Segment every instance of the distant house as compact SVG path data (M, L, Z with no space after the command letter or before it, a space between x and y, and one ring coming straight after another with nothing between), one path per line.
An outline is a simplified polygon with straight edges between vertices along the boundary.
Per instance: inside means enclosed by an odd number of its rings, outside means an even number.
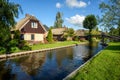
M60 41L65 40L63 38L64 32L65 32L67 28L65 27L61 28L58 28L52 29L52 32L54 40Z
M85 35L85 30L78 30L76 31L75 32L75 36L79 37L80 40L84 40L86 38Z
M75 33L76 36L85 36L85 30L76 30Z
M46 36L46 32L47 32L43 25L42 25L36 17L28 14L26 14L25 18L21 19L16 25L14 29L12 29L12 31L19 30L21 35L22 36L20 36L22 40L25 40L29 42L36 42L34 43L40 42L44 43Z

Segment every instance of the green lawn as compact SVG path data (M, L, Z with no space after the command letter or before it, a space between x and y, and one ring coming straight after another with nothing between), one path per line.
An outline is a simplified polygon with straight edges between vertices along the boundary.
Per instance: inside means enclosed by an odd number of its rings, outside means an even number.
M94 58L81 68L76 75L71 78L70 80L120 80L120 42L115 42L117 43L110 43L108 47L104 49L101 53Z
M73 44L78 44L83 43L85 42L72 41L65 41L63 42L56 42L49 44L39 44L31 46L32 48L32 50L44 49L48 48L52 48L64 46L72 45Z
M58 47L67 46L75 44L82 44L87 42L83 42L73 41L64 41L62 42L55 42L47 44L40 44L42 43L29 46L33 49L32 50L46 49L49 48L53 48ZM25 50L21 50L17 48L16 49L13 53L19 52L23 52ZM5 54L1 51L0 50L0 55L3 54Z

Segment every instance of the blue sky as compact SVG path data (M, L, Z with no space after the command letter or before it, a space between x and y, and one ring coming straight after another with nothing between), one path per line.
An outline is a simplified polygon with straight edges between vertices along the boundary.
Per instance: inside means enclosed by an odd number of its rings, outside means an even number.
M26 16L24 15L26 14L30 14L35 16L42 24L46 24L49 28L49 26L53 26L54 24L55 19L56 15L56 14L58 11L62 12L63 16L64 23L62 24L65 25L68 27L71 27L75 29L83 29L82 25L82 21L83 21L86 15L92 14L97 15L101 15L101 11L99 9L99 4L103 1L108 1L106 0L9 0L12 2L20 4L22 8L23 12L23 14L21 13L19 14L19 18L16 19L16 21L18 21Z

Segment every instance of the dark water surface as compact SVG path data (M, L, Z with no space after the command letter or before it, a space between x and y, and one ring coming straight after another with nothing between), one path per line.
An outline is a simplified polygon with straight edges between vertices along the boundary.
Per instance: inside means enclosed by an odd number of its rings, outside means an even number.
M10 60L8 60L0 62L0 80L61 80L77 68L84 63L91 57L93 56L98 52L104 48L98 43L94 43L91 49L87 44L85 45L81 45L67 48L59 49L51 51L39 53L31 54L27 56L23 56L23 57Z

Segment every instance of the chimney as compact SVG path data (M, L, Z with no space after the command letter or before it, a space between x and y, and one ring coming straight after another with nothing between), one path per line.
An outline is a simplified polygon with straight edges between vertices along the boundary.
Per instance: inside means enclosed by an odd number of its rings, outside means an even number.
M27 14L26 13L26 17L29 17L31 15Z

